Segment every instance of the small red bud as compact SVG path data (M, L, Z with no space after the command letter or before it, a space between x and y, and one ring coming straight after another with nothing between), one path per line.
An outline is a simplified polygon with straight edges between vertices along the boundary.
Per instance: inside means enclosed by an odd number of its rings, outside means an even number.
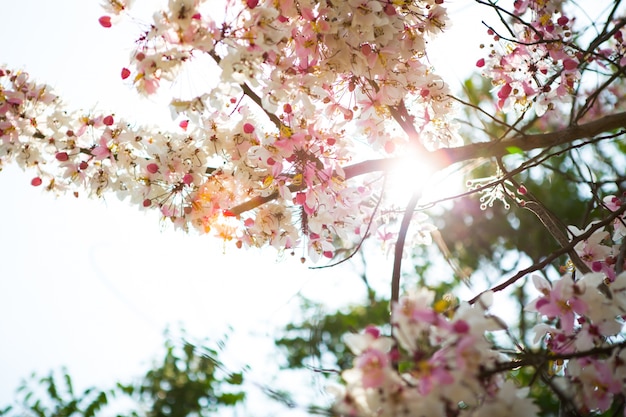
M253 9L257 6L259 1L257 0L247 0L246 3L247 7L251 9Z
M366 327L364 333L369 335L373 337L374 339L378 339L380 336L380 331L377 327L370 325Z
M31 185L36 187L41 185L42 183L42 179L40 177L36 177L31 180Z
M68 154L65 152L58 152L55 156L55 157L58 161L63 162L67 161L69 158Z
M479 68L482 68L485 64L485 60L486 59L482 58L480 59L476 62L476 66Z
M113 125L114 123L114 119L112 115L109 115L105 117L104 116L103 121L104 125L109 126Z
M577 68L578 67L578 63L576 60L572 59L565 59L563 62L563 66L565 69L566 70L571 71Z
M86 161L82 161L79 165L79 169L84 170L88 168L88 163Z
M284 104L283 109L284 113L289 114L293 113L292 112L292 106L288 103L286 104Z
M189 120L184 120L180 122L179 125L182 129L186 131L187 128L189 123Z
M111 19L111 18L112 17L104 15L106 16L101 16L98 20L101 26L105 28L109 28L112 26Z
M155 163L151 163L146 166L146 170L150 173L153 174L157 172L158 172L159 168L157 164Z
M185 185L190 185L193 181L193 176L190 174L188 173L184 175L182 181Z
M152 205L152 201L149 199L145 199L143 202L143 207L150 207Z
M245 123L243 127L243 129L244 133L249 134L253 133L255 129L255 128L252 124L248 123Z
M129 69L127 68L122 68L121 73L121 78L123 79L127 79L129 77L131 73Z
M527 188L523 185L520 185L517 191L520 195L526 195L528 191L527 192Z

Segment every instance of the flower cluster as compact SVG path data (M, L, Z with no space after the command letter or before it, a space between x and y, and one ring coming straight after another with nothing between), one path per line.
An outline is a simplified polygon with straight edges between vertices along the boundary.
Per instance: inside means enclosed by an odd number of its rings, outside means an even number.
M369 197L363 187L348 186L333 168L338 157L318 143L330 141L321 131L295 132L285 130L275 137L258 137L249 117L240 117L238 121L215 120L203 128L182 123L179 132L167 134L135 127L111 114L80 115L64 112L58 99L48 87L31 81L26 74L2 68L0 74L0 160L2 164L14 161L24 168L33 168L36 172L31 184L56 192L72 192L76 195L84 189L91 195L100 196L106 193L115 193L144 209L156 208L176 225L186 228L190 226L207 233L213 228L220 237L251 246L272 245L280 249L293 248L301 237L291 207L302 206L302 216L307 216L306 232L312 258L324 253L332 255L334 236L354 237L358 217L364 214L357 209L360 203ZM289 205L272 204L241 216L235 216L234 208L257 195L261 198L275 192ZM293 196L291 189L300 191Z
M492 293L485 293L473 307L464 302L454 310L443 300L435 302L433 292L422 289L410 293L400 299L392 311L393 338L382 336L376 328L367 328L363 334L350 334L345 336L345 342L355 354L354 367L341 373L346 385L344 390L336 389L336 411L345 416L395 416L402 415L440 417L449 416L502 415L502 409L515 416L535 416L539 408L527 397L527 390L520 389L512 382L497 375L487 376L489 371L503 358L488 339L486 334L505 329L500 320L487 312L492 300Z
M476 65L483 70L483 75L491 79L498 89L497 94L499 107L504 111L515 109L524 111L532 106L539 117L554 107L554 103L566 101L580 78L580 58L570 44L573 35L572 26L575 21L562 12L560 2L536 1L515 1L514 5L516 17L509 30L515 36L505 40L492 29L488 30L496 42L505 42L500 48L492 47L487 58L481 58ZM529 15L529 21L522 20Z
M624 215L616 217L613 237L601 227L597 227L587 239L578 242L575 247L576 253L594 272L578 276L568 273L553 282L537 275L533 276L534 285L541 294L527 306L527 311L533 311L546 318L547 322L538 324L535 329L535 342L542 340L549 353L561 359L554 362L552 371L563 380L566 394L575 400L577 408L584 412L603 412L609 409L616 395L626 395L626 353L622 330L626 313L626 273L622 272L624 268L623 247ZM605 206L614 212L621 206L621 202L615 195L604 198ZM574 237L583 232L571 227Z
M374 225L381 222L373 211L380 194L373 191L374 179L348 182L343 169L351 160L352 148L366 141L377 152L402 153L414 140L432 148L451 145L455 137L448 122L450 107L447 86L432 71L425 58L425 42L445 27L447 17L441 1L393 2L354 0L344 2L316 1L248 1L238 6L229 1L222 24L212 19L209 2L197 0L169 0L167 9L154 15L154 22L137 40L131 64L120 73L143 94L154 94L201 55L213 61L216 84L195 97L175 98L171 106L174 117L180 121L180 131L166 133L135 126L112 114L80 114L66 111L48 87L30 81L27 74L3 68L0 74L0 157L3 162L14 161L37 172L31 183L49 190L100 195L111 191L143 208L156 208L176 225L213 233L240 246L271 245L282 250L305 245L309 258L333 257L338 247L349 246L367 235L363 219ZM108 0L100 24L107 29L129 12L130 1ZM409 135L419 130L421 139Z
M448 119L451 106L448 87L432 70L425 59L425 46L428 39L441 31L446 25L447 17L441 1L392 2L353 0L343 2L317 1L249 1L243 10L225 11L231 18L219 25L211 19L204 2L196 0L171 0L168 11L156 15L154 24L138 40L139 47L133 54L133 68L123 70L123 77L131 77L138 91L148 94L155 93L162 80L172 79L183 64L193 59L195 54L209 54L220 68L219 83L208 93L197 98L215 112L230 104L230 96L240 93L243 86L253 88L266 112L277 113L287 104L296 111L291 120L320 120L338 125L354 121L352 128L361 133L374 148L392 152L408 139L390 133L390 107L397 106L403 99L412 102L412 118L418 130L423 132L423 141L432 147L448 146L456 137L449 132Z

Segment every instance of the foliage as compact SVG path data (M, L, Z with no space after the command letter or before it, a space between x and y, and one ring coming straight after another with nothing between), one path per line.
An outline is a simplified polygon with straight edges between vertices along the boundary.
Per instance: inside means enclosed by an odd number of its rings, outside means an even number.
M63 369L60 382L53 372L42 378L33 375L30 381L26 381L18 388L19 404L8 406L1 414L11 416L67 417L71 416L92 417L103 415L107 406L122 398L128 398L135 404L133 409L128 411L128 415L151 417L178 417L215 415L219 409L235 406L245 401L245 394L241 389L244 379L242 372L227 372L218 358L218 352L201 344L197 345L188 341L175 342L168 336L165 342L165 354L162 362L157 362L140 380L130 383L119 382L113 388L105 389L90 387L79 393L75 392L70 374Z
M127 395L134 396L138 398L146 411L140 414L149 417L165 417L206 416L214 414L218 407L233 406L245 400L245 393L236 389L243 383L243 373L225 373L222 365L217 358L218 352L205 346L197 346L187 341L183 341L181 346L176 346L171 340L167 340L165 346L166 351L162 362L152 370L148 371L141 382L133 384L119 384L118 388Z
M65 417L74 416L93 417L99 414L102 409L109 404L110 398L115 396L114 390L102 390L92 387L80 392L75 392L71 377L63 368L60 382L53 372L44 377L39 377L35 374L31 375L30 381L24 381L17 391L20 398L20 411L14 415L46 417ZM11 415L13 407L9 406L4 410L3 415Z
M349 368L355 356L350 351L346 350L342 342L343 335L349 332L356 332L370 325L384 326L389 319L388 301L373 294L366 306L360 305L349 306L339 311L332 313L326 313L322 304L302 299L302 310L305 316L301 323L291 323L285 327L283 336L275 340L276 345L285 351L287 362L286 367L292 369L305 367L322 369L324 375L330 375L331 370L335 372Z

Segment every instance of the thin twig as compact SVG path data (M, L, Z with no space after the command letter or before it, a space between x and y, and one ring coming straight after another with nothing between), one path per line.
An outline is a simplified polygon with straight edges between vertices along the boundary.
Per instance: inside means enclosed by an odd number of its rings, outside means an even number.
M421 195L421 189L416 188L413 193L405 209L400 228L396 242L394 254L394 260L392 276L391 297L391 306L398 302L399 296L401 269L402 258L404 250L404 246L408 229L410 225L413 214Z
M592 225L590 228L583 233L573 238L569 245L555 251L544 259L519 272L502 283L487 290L480 293L467 302L471 304L475 303L480 297L484 293L488 291L497 292L505 289L530 273L539 270L543 268L560 256L565 254L572 250L576 245L579 242L588 238L597 230L611 223L614 219L618 217L626 211L626 204L601 221Z

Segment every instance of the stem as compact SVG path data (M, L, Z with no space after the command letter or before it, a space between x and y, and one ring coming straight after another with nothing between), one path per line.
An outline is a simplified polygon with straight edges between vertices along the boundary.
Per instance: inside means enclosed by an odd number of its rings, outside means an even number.
M483 293L488 291L497 292L503 290L531 272L533 272L541 269L560 256L565 254L574 249L577 243L588 238L597 230L611 223L614 219L618 217L626 211L626 204L601 221L596 223L585 232L580 235L573 238L569 245L555 251L540 262L536 263L529 267L519 272L504 282L486 291L480 293L469 301L469 304L474 304L480 297Z
M398 302L400 285L401 271L401 265L406 237L411 221L414 210L421 195L421 189L417 187L414 191L405 209L395 246L393 270L392 275L391 298L390 306L392 306Z

